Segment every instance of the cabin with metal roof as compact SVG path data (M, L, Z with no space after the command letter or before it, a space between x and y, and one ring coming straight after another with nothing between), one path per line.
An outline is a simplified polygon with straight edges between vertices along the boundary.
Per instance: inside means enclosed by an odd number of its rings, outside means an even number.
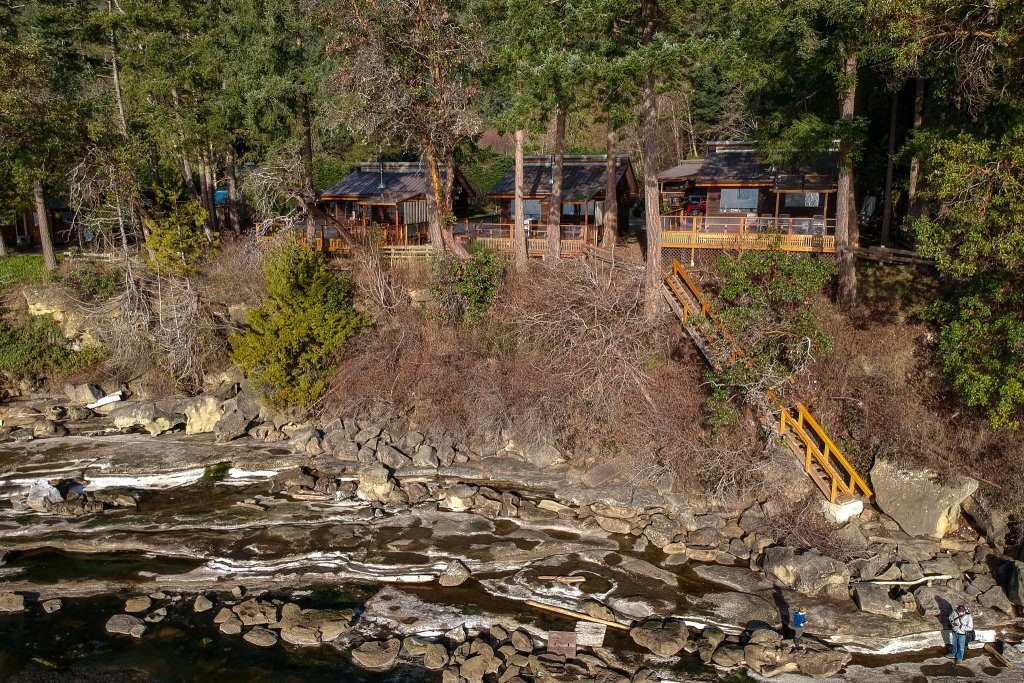
M834 251L835 213L835 196L838 186L838 152L832 151L807 164L783 168L766 163L749 142L710 142L704 159L686 161L659 174L658 178L662 193L663 246L682 246L686 248L723 248L726 244L740 248L767 248L776 234L784 247L794 251Z
M565 155L563 161L562 200L562 239L596 243L600 231L595 229L603 225L606 182L606 155ZM544 235L549 216L553 161L552 156L527 156L524 160L524 212L528 233L539 236ZM639 194L637 180L628 154L616 155L616 181L618 205L618 226L628 226L630 209ZM486 195L498 206L498 226L510 229L514 221L515 176L513 167Z
M360 162L353 171L331 188L319 192L317 209L335 219L321 231L336 232L344 226L356 234L365 234L374 229L382 231L385 244L424 244L428 241L426 197L429 190L424 164L420 162ZM453 208L456 217L465 217L469 211L468 201L476 193L460 171L455 168Z

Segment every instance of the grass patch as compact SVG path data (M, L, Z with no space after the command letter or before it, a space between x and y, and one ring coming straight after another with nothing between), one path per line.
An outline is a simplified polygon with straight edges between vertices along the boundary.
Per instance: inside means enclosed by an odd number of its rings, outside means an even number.
M204 471L202 482L210 484L220 482L227 478L231 466L231 462L222 462L216 464L207 466Z
M34 254L9 256L0 258L0 291L19 285L39 284L48 281L48 274L45 269L42 256Z
M47 378L53 380L60 380L70 376L91 365L105 356L105 350L101 348L91 348L78 351L68 348L59 329L53 321L46 317L33 317L25 316L11 320L0 319L0 372L15 380Z

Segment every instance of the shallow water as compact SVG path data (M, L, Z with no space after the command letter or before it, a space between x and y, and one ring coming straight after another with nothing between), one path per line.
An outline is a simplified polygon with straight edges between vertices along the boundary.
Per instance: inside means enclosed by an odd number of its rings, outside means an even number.
M106 619L123 608L123 599L111 596L64 600L62 610L48 615L35 605L28 614L0 616L0 681L70 680L69 672L88 676L90 680L192 681L206 681L251 683L255 681L320 681L364 683L417 683L440 680L421 668L404 666L383 674L370 673L354 667L346 654L332 647L296 648L282 644L266 650L254 647L240 638L220 635L210 613L196 615L186 600L168 608L169 615L162 623L151 625L141 640L107 634L104 629ZM298 603L321 607L352 605L352 599L335 591L297 598Z

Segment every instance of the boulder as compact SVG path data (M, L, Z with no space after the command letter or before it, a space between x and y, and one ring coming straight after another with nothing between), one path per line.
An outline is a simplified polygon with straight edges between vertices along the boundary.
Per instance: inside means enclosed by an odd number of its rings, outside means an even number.
M446 649L441 643L431 643L426 646L423 662L424 667L430 670L438 670L443 668L448 662L448 654Z
M391 470L397 470L412 464L412 460L398 449L390 445L383 445L378 448L376 452L377 459Z
M34 423L32 432L34 437L38 439L43 438L59 438L67 435L68 431L64 426L50 419L45 419Z
M595 519L597 523L601 528L610 533L623 534L628 534L633 526L627 521L622 519L597 515Z
M354 662L361 667L370 670L385 670L391 668L400 652L401 642L395 638L384 641L369 641L362 644L352 650L352 657Z
M103 397L103 393L101 389L94 384L88 383L80 384L68 384L64 386L64 393L73 405L84 406L92 403Z
M280 632L280 639L286 643L296 646L305 647L310 647L319 645L321 641L320 634L318 628L303 624L292 624L282 628Z
M421 467L431 467L435 468L440 465L440 461L437 455L436 449L432 446L426 444L422 444L417 447L413 453L412 462L414 466Z
M11 592L0 593L0 612L19 612L25 610L25 599L23 595Z
M1009 590L1007 591L1009 598L1014 605L1020 606L1024 606L1024 562L1018 560L1014 560L1009 572L1008 579Z
M232 610L245 626L263 625L276 622L278 615L278 607L268 602L262 602L254 599L250 599L234 606Z
M808 551L798 554L794 548L786 546L776 546L765 549L762 558L762 567L767 575L783 585L806 595L815 595L824 594L839 597L846 597L850 576L849 570L844 564L833 558L820 555L815 551Z
M142 612L148 610L152 604L152 599L148 596L137 596L128 599L125 604L124 611L130 614Z
M516 449L517 454L526 462L533 465L538 468L543 469L564 463L565 459L559 450L550 444L543 443L535 445L523 445Z
M471 508L478 488L474 486L460 483L449 488L445 494L445 501L450 509L454 512L463 512Z
M357 472L358 484L356 496L362 500L386 502L396 485L389 471L382 463L374 462L359 468Z
M201 395L185 399L180 402L179 408L186 418L185 427L186 434L212 433L223 415L220 401L215 396Z
M460 585L470 578L471 573L467 567L461 562L457 560L452 560L439 576L438 581L442 587L452 587Z
M251 424L259 416L259 406L241 395L227 400L220 404L221 416L216 423L213 430L217 442L225 443L246 435Z
M482 653L467 658L459 667L460 676L469 683L482 683L485 675L489 673L493 673L497 671L501 661L492 654Z
M63 501L63 497L57 489L44 480L38 480L31 485L25 503L27 507L38 512L48 512L54 505Z
M931 470L903 468L888 460L879 459L872 468L870 474L871 483L875 493L875 502L882 511L898 523L901 529L911 536L928 536L940 538L951 528L955 528L959 518L961 504L976 492L979 482L972 478L960 475L949 478L941 478Z
M889 591L886 587L863 583L857 585L855 589L857 604L862 611L898 619L902 619L905 609L903 603L890 597Z
M800 650L791 655L792 659L797 665L797 670L801 673L816 679L826 679L834 676L841 671L852 658L852 655L848 652L837 650Z
M213 608L213 603L207 598L201 594L194 599L193 608L196 613L199 613L208 611Z
M630 629L630 635L635 643L647 649L656 655L665 658L672 657L682 650L688 640L688 633L685 623L673 621L650 620Z
M973 525L985 538L996 551L1002 553L1006 548L1006 540L1009 533L1009 515L995 506L990 499L977 493L963 501L962 510Z
M277 644L278 638L276 633L262 626L256 626L244 634L243 639L253 645L263 648L270 648Z
M127 402L119 404L111 410L108 416L116 428L124 430L138 427L143 429L152 436L162 434L186 424L186 418L184 414L173 409L173 402L165 401L165 405L158 406L156 401L141 401L139 402Z
M1007 614L1013 614L1013 605L1001 586L993 586L978 596L977 601L986 608L997 609Z
M718 666L729 667L738 666L744 662L744 648L739 645L731 643L726 643L717 648L712 655L712 662Z
M109 618L105 626L106 631L113 634L122 635L128 635L140 639L146 630L146 625L139 619L133 616L126 614L117 614Z
M42 605L43 610L48 614L56 612L62 609L63 605L61 599L51 599L43 602Z

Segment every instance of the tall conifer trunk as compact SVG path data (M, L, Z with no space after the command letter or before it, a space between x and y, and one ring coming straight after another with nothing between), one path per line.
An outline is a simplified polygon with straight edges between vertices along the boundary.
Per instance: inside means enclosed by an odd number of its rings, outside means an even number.
M617 167L616 149L617 145L617 132L609 119L606 138L605 197L603 215L602 245L606 250L614 247L617 237L618 222Z
M38 218L38 225L45 269L50 272L56 271L57 266L52 233L46 206L43 185L41 180L35 179L33 186L34 201Z
M304 142L303 149L303 210L307 215L311 212L312 206L315 201L315 194L313 172L313 155L312 130L308 96L304 93L301 100L301 123L303 130L303 138Z
M920 162L916 154L911 158L908 185L908 212L911 217L917 217L920 213L920 209L917 190L920 172ZM919 130L923 122L923 110L925 94L925 82L923 78L916 78L915 83L915 92L912 127L914 131Z
M525 174L524 149L526 133L524 129L519 129L514 132L515 146L513 221L512 243L515 269L520 272L526 271L528 267L528 244L525 227L525 203L524 196Z
M545 259L552 262L560 259L561 249L561 219L563 207L562 191L565 138L565 109L559 105L555 109L554 132L554 151L551 175L551 183L550 200L547 227L547 249Z
M852 138L847 130L840 141L839 158L839 176L837 193L835 246L838 268L838 287L837 298L840 305L848 310L855 304L857 295L856 259L854 251L859 242L859 227L857 222L852 155ZM858 59L856 53L851 53L844 60L842 72L842 81L845 87L840 104L841 119L847 125L852 124L855 112L856 90L856 82Z
M648 71L643 82L640 115L642 131L642 141L641 145L643 160L646 239L646 260L644 280L644 304L646 317L650 320L655 319L662 309L663 284L662 280L660 200L657 179L657 154L658 150L657 131L656 73ZM657 18L655 0L642 0L641 9L644 25L641 37L641 45L648 45L653 42Z
M235 151L232 143L228 143L225 157L225 169L227 184L229 217L232 229L237 236L241 235L241 215L238 198Z
M881 245L887 248L890 244L890 235L892 220L894 215L893 198L893 181L896 141L898 94L898 90L894 90L891 96L889 134L883 206L883 217L881 229Z

